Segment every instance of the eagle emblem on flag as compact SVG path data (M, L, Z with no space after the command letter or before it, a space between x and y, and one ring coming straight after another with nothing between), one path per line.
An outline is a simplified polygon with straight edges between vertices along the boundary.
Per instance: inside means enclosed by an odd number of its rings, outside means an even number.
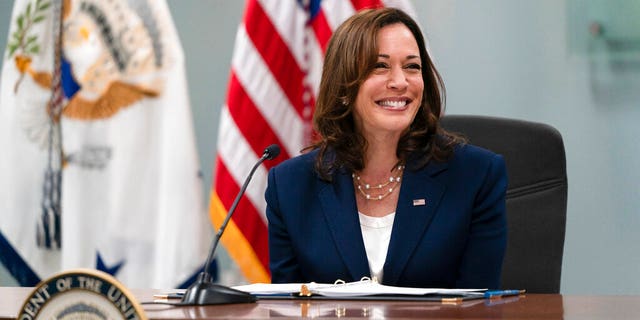
M63 55L62 74L64 91L67 102L63 109L63 114L71 118L90 120L111 117L120 110L146 97L155 97L159 95L163 85L162 79L156 75L162 67L166 53L162 49L162 45L155 20L149 11L143 10L136 12L134 7L123 5L118 1L67 1L63 14ZM38 36L30 34L31 27L45 19L44 13L52 3L38 0L33 5L29 4L23 13L15 19L17 27L8 46L8 56L14 59L16 67L21 75L15 83L14 90L17 94L24 77L29 76L39 87L47 91L51 89L51 72L37 70L33 65L33 55L40 53L41 46L38 42ZM138 9L147 9L144 2L139 2Z

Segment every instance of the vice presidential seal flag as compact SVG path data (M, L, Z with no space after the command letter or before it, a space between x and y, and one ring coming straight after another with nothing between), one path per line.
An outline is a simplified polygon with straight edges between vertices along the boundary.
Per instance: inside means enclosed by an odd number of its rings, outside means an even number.
M73 268L95 268L108 272L130 287L177 287L199 271L206 257L211 231L204 208L181 46L165 1L159 0L17 0L14 5L9 35L3 58L0 98L0 210L0 261L22 285L33 286L40 280L62 270Z
M278 143L282 150L280 157L273 161L264 162L262 167L258 169L226 230L222 240L230 255L236 262L245 278L251 282L269 282L266 204L264 197L268 169L290 157L298 155L300 150L310 142L312 131L311 120L321 74L323 54L333 30L349 16L361 9L386 6L398 7L413 15L413 10L407 0L388 1L372 0L248 0L243 19L237 31L228 87L226 104L222 108L217 146L218 150L215 166L215 178L210 203L210 216L218 227L223 221L251 167L261 156L265 147L273 143Z

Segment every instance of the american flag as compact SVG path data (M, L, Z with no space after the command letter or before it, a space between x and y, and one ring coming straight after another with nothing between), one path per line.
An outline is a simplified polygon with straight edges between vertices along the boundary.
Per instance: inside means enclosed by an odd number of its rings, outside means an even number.
M215 166L215 177L210 202L210 217L218 228L224 219L249 171L262 155L265 147L274 143L281 145L281 155L273 161L267 161L256 171L253 179L227 227L222 241L230 255L249 282L269 282L266 204L264 197L268 170L279 163L298 154L311 140L312 132L311 120L321 74L323 56L333 30L348 17L360 9L388 6L398 7L413 15L413 10L408 0L385 1L375 0L314 0L310 1L248 0L243 19L237 32L228 85L227 100L221 111L217 146L218 150Z

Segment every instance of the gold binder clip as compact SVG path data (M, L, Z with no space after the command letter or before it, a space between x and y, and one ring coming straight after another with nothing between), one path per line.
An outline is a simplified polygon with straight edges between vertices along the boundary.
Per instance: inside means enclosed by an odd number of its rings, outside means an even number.
M301 287L299 294L299 296L304 296L308 297L312 294L310 289L309 288L306 284L302 284Z

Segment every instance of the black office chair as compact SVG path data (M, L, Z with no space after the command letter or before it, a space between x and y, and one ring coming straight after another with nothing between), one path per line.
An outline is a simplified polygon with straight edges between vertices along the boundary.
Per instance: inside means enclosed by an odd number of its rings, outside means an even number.
M562 137L556 129L545 124L519 120L484 116L462 115L447 115L441 119L443 127L448 131L460 133L467 137L470 143L490 150L503 156L506 163L509 182L506 197L506 206L508 225L508 241L502 276L502 287L510 289L525 289L530 293L559 293L566 221L567 197L567 184L565 152Z

